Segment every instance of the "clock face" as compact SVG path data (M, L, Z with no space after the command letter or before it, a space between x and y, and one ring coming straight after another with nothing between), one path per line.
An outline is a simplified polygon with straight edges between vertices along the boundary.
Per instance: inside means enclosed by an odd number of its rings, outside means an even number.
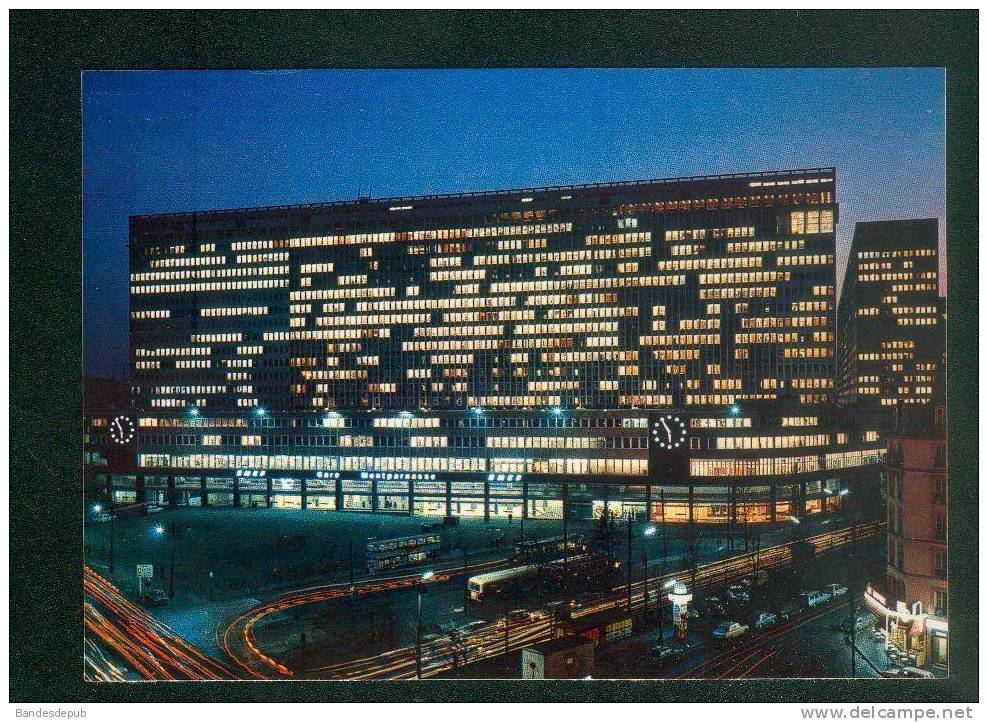
M116 443L121 445L126 444L133 440L135 432L135 425L132 419L124 415L118 415L112 419L109 426L110 438Z
M664 414L653 422L651 433L653 442L661 449L674 450L682 447L686 444L687 433L685 420L675 414Z

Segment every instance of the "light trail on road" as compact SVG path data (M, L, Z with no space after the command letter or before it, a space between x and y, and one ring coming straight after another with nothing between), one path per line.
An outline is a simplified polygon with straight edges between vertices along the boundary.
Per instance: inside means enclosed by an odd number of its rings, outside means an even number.
M108 661L95 645L95 638L114 652L121 660L142 677L149 680L227 680L239 678L234 672L194 647L143 609L127 600L113 584L86 566L84 570L84 621L87 634L92 636L93 649L87 649L86 663L96 668L94 674L115 679L118 674L122 679L122 672Z
M431 677L549 639L554 635L554 623L546 618L508 623L503 618L466 634L457 644L448 636L422 644L422 677ZM254 626L270 614L307 604L345 597L351 593L349 585L338 584L283 595L238 617L223 633L223 647L229 657L240 667L258 679L291 678L299 674L261 650L254 635ZM650 605L667 601L666 584L680 578L692 581L690 592L717 588L740 579L758 569L766 570L786 566L791 562L791 541L697 566L695 573L687 569L648 579ZM340 679L408 679L416 677L416 651L413 645L378 654L302 671L303 678ZM884 526L880 521L826 532L800 540L813 544L819 556L846 545L877 534ZM593 605L571 610L570 619L580 619L603 611L628 607L628 584L617 587ZM417 574L355 584L356 595L362 595L413 587L422 581ZM645 580L631 582L631 613L644 607ZM437 570L434 582L445 581L461 573L454 569ZM486 564L487 569L505 565L507 559ZM485 570L485 565L477 565L470 572Z

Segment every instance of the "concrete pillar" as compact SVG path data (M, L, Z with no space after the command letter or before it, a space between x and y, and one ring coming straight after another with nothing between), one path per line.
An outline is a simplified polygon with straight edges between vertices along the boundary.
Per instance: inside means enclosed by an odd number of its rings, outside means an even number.
M108 506L114 504L113 489L113 475L107 472L106 477L106 493Z
M484 518L485 522L488 522L490 517L490 482L485 480L483 488L484 500L483 498L484 506Z
M237 508L241 507L240 484L240 477L234 477L233 482L233 506Z
M177 497L175 479L175 475L168 475L166 483L167 485L167 502L169 507L174 508L177 504Z
M201 505L205 507L209 506L208 498L207 485L207 481L205 475L200 478L200 487Z
M651 506L651 484L647 483L645 485L645 521L649 523L652 519Z
M408 481L408 512L409 516L414 515L414 506L415 502L414 493L414 481L410 479Z
M374 513L378 512L379 508L378 485L377 479L371 478L371 509Z
M143 474L139 474L135 476L135 499L137 503L146 503L145 486L145 478Z
M336 511L342 512L344 508L343 489L343 481L341 477L335 481L335 487L334 489L336 502L335 500Z
M300 481L301 508L306 510L308 505L307 492L307 481L304 477Z
M688 491L688 520L691 524L695 521L694 512L694 486L689 484Z
M273 502L272 496L273 494L273 482L271 478L266 478L266 504L267 508L272 508Z
M446 515L447 516L452 516L452 496L451 481L447 480L445 487Z
M527 519L529 515L528 500L528 482L523 480L522 489L522 503L523 501L522 518Z
M777 520L776 517L777 512L776 508L777 500L777 487L775 483L771 483L770 486L770 519L773 523Z

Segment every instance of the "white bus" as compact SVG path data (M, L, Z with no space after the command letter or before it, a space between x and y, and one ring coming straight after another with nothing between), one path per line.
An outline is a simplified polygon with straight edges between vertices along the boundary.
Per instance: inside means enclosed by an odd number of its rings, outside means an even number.
M496 595L501 593L522 580L536 575L539 569L538 565L526 565L502 570L489 572L473 576L468 581L469 598L471 602L480 604L484 601L485 596Z

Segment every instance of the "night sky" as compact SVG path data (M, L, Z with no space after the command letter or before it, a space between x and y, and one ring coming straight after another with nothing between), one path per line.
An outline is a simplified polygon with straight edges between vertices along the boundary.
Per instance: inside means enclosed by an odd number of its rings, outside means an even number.
M395 196L826 166L836 166L840 209L838 241L838 289L855 221L939 216L942 240L945 216L944 78L938 69L844 70L560 70L213 72L89 72L83 79L84 218L84 356L86 373L123 377L128 373L128 215L353 199L359 194Z

